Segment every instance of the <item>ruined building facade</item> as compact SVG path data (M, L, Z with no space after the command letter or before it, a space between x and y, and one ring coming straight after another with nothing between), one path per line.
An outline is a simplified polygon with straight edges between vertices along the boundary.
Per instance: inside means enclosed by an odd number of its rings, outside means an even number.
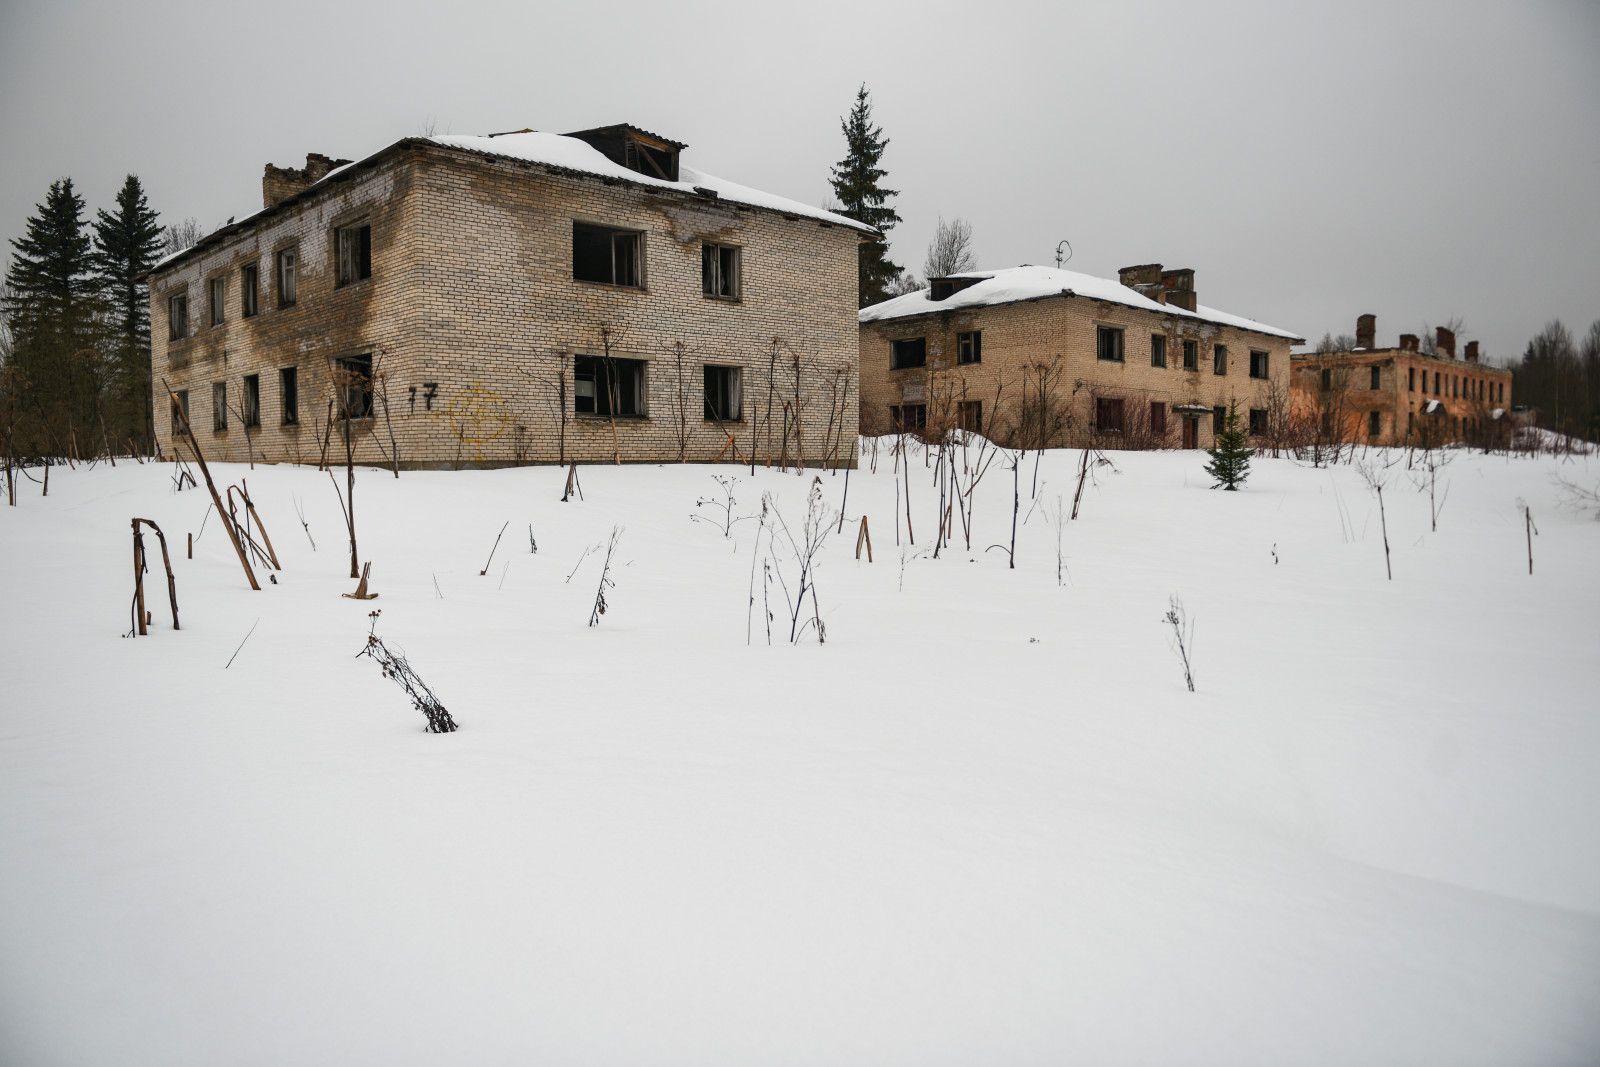
M1510 432L1512 372L1481 363L1478 342L1469 341L1458 359L1455 333L1444 327L1437 328L1432 354L1421 351L1421 339L1415 334L1401 334L1396 347L1376 348L1376 316L1367 313L1358 317L1355 348L1343 351L1295 355L1292 378L1296 413L1324 440L1380 445L1431 446L1461 442L1486 443Z
M908 428L932 435L954 427L980 432L1005 444L1032 447L1096 445L1109 448L1206 447L1214 443L1231 402L1256 437L1265 439L1288 413L1289 348L1300 340L1293 333L1198 304L1193 272L1148 264L1123 269L1115 281L1055 268L1028 266L931 279L930 287L861 310L862 417L864 433Z
M358 461L418 467L488 466L530 462L716 460L784 452L807 463L850 462L857 419L857 243L873 231L839 216L692 171L679 163L682 145L628 125L561 135L521 132L487 137L408 138L356 163L312 154L303 168L265 168L262 210L159 264L149 277L157 438L168 451L187 448L163 382L174 391L207 458L313 462L324 454L342 459L347 428Z

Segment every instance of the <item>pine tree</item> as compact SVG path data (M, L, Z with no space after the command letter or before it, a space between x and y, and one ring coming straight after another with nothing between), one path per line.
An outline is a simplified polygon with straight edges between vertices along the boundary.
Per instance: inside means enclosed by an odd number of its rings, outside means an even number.
M91 242L83 215L86 206L68 178L52 183L46 199L28 221L25 235L12 241L15 251L6 279L5 309L13 334L14 347L8 383L25 400L30 420L19 450L62 454L75 441L82 448L98 437L103 369L100 351L103 305L91 255Z
M1247 444L1247 432L1240 426L1235 403L1230 403L1223 430L1217 435L1215 446L1207 451L1213 461L1205 467L1205 472L1214 479L1215 486L1231 491L1237 490L1247 479L1253 450Z
M841 214L875 228L884 236L902 219L888 202L899 193L879 185L888 174L880 165L884 151L890 142L872 122L870 97L866 85L861 85L850 114L840 121L847 147L846 156L833 167L831 181ZM890 287L903 269L887 258L887 244L883 241L862 242L859 249L858 291L859 307L879 302L890 296Z
M95 224L93 263L111 313L112 355L115 371L115 420L123 434L134 434L147 445L154 435L151 420L150 348L151 344L148 304L142 279L162 256L164 234L155 211L151 210L139 179L130 173L118 195L115 213L99 210Z

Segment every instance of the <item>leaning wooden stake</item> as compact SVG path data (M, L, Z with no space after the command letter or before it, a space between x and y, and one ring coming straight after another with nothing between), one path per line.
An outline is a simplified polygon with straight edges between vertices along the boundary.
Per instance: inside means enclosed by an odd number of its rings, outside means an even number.
M142 577L145 569L145 554L140 526L147 525L154 531L160 543L165 571L174 630L180 629L175 587L175 579L164 534L156 523L150 520L136 517L131 520L135 569L135 592L136 630L138 635L147 635L148 616L146 612Z
M256 527L260 532L269 558L276 569L282 570L282 568L267 531L248 492L247 482L241 478L241 495L244 501L248 515L254 520Z
M583 496L578 478L577 465L575 462L570 465L561 502L568 502L575 492L581 501Z
M869 564L873 561L871 543L867 517L863 515L861 519L855 553L855 559L860 560L863 547L865 547Z
M376 599L379 594L368 592L368 582L370 573L371 561L369 560L364 565L357 587L354 592L340 595L345 598L364 600Z
M1531 577L1533 573L1532 537L1538 532L1531 518L1531 507L1525 505L1525 519L1528 556L1528 572Z
M180 401L163 379L163 386L167 389L173 410L183 423L184 434L200 468L220 520L226 529L252 590L260 591L260 586L254 574L243 546L223 504L210 473L202 452L192 432L192 427Z

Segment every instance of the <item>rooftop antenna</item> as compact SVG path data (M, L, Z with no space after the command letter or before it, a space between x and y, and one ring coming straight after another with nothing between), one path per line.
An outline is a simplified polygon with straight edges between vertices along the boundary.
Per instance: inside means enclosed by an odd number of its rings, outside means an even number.
M1067 240L1064 239L1058 243L1055 254L1055 264L1057 269L1062 268L1063 264L1071 258L1073 253L1071 245ZM1062 253L1065 248L1065 254Z

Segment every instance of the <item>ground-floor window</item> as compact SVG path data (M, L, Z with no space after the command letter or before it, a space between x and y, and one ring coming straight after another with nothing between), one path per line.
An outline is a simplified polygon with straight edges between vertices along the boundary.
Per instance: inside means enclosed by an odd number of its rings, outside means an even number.
M371 416L373 412L373 399L372 384L373 364L372 357L370 353L335 359L336 385L341 401L341 414L349 418L357 419Z
M228 426L227 399L227 387L226 382L215 382L213 386L213 431L219 433L227 431Z
M243 378L243 387L241 399L241 413L245 427L252 428L260 427L260 380L259 375L248 375Z
M958 419L961 430L971 433L983 433L983 405L981 400L971 400L969 401L960 401L958 405Z
M926 429L926 406L922 404L890 405L891 423L894 429L899 432L919 432Z
M706 365L704 369L704 418L709 421L739 421L742 417L742 370L736 367Z
M189 399L187 390L178 390L173 395L171 415L172 433L176 436L186 435L189 425Z
M1249 433L1253 436L1261 436L1267 434L1268 424L1268 409L1252 408L1249 411Z
M574 411L578 414L625 417L642 417L646 415L645 391L646 373L644 361L613 357L589 356L574 356Z
M284 425L294 425L298 423L298 398L297 367L292 366L280 368L280 400L281 420Z
M1368 436L1372 438L1378 437L1381 431L1381 412L1374 410L1369 413L1368 426Z
M1213 409L1213 435L1221 435L1224 431L1226 425L1227 409L1223 406L1215 406Z
M1095 400L1095 424L1098 431L1104 433L1110 432L1121 433L1124 427L1123 423L1124 407L1122 399L1100 397Z
M1167 408L1165 402L1154 401L1150 403L1150 432L1158 437L1167 434Z

